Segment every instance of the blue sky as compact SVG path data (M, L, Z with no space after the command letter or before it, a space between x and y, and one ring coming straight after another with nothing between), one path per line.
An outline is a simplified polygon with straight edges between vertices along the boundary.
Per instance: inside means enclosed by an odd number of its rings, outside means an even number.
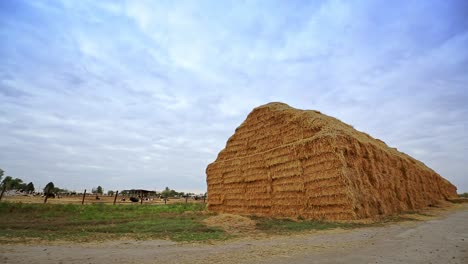
M40 188L51 180L58 186L78 190L102 185L105 190L131 188L162 189L166 186L183 191L205 191L205 169L216 157L236 128L254 107L273 101L281 101L298 108L318 110L341 120L420 160L456 185L460 192L468 192L468 32L468 1L332 1L331 1L9 1L0 1L0 167L9 175L33 182Z

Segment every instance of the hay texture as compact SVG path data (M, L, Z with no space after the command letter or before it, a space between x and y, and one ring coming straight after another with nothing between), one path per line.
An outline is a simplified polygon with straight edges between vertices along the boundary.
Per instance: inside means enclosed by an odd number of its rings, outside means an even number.
M304 217L310 219L343 220L359 219L392 214L431 206L442 200L456 197L456 187L419 161L386 145L383 141L371 137L336 119L312 110L299 110L282 103L270 103L254 109L237 129L215 161L207 167L208 203L209 210L226 213L282 217Z
M207 226L220 228L228 233L233 234L244 232L251 232L255 231L256 225L255 221L247 217L237 215L229 214L216 214L218 215L211 216L203 220L203 223L207 225Z

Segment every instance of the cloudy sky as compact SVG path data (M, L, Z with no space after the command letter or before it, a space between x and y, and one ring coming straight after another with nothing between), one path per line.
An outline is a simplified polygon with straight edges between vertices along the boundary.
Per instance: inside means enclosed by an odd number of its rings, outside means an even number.
M61 187L78 190L102 185L105 190L131 188L162 189L166 186L183 191L202 191L206 189L205 168L225 145L228 138L254 107L273 101L281 101L298 108L320 110L374 136L422 161L456 185L461 193L468 191L468 1L462 1L249 1L32 1L0 0L0 166L6 173L42 187L50 181Z

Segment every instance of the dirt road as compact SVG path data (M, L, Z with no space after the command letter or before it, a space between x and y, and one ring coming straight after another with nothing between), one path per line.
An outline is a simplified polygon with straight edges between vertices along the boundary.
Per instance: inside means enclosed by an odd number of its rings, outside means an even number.
M344 231L339 230L290 236L277 236L269 238L249 239L216 243L212 245L202 244L179 244L167 241L126 241L84 244L34 245L0 245L0 263L117 263L192 263L333 263L468 263L468 206L464 205L463 209L449 214L441 218L424 222L406 222L383 227L364 228Z

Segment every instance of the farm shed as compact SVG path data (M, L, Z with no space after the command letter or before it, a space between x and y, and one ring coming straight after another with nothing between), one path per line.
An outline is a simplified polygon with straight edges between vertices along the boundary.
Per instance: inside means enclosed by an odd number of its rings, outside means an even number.
M228 140L226 146L218 155L217 159L207 167L208 203L209 210L228 213L283 217L304 217L310 219L345 220L366 218L381 215L388 215L433 205L440 201L456 196L456 187L421 162L393 148L388 147L383 141L374 138L334 118L312 110L299 110L282 103L270 103L254 109Z

